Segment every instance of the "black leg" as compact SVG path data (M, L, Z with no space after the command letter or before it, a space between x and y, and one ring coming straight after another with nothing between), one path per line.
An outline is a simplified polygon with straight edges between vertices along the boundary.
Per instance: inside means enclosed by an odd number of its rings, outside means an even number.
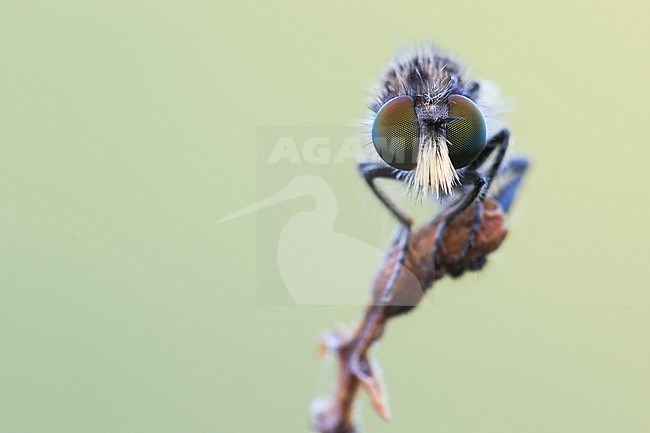
M516 156L509 158L499 174L500 181L495 185L496 191L493 189L491 194L500 205L506 214L510 209L529 164L528 158L524 156Z
M479 230L483 214L483 202L480 197L476 200L475 209L475 213L470 232L462 250L460 252L458 261L460 261L465 257L475 240Z
M503 148L504 144L506 149L503 149L503 154L505 154L509 140L510 134L507 129L503 129L498 133L488 140L485 148L473 162L462 171L467 172L476 172L483 164L496 148Z
M358 165L359 171L364 177L370 188L383 205L391 212L400 223L402 227L395 241L399 246L397 262L388 281L383 295L381 301L385 303L389 302L391 298L393 289L402 267L404 266L406 255L408 249L411 233L412 219L397 207L384 193L374 181L379 178L385 178L399 180L400 171L381 163L362 163Z
M469 207L471 204L480 199L484 192L487 185L487 181L483 177L477 176L472 190L459 201L457 202L445 211L441 221L438 226L436 231L433 249L428 271L425 277L425 285L429 285L433 281L435 274L435 266L436 256L448 226L453 219Z
M497 201L504 212L508 213L515 198L529 164L528 158L524 156L515 156L505 161L497 176L500 181L491 186L491 196ZM451 267L447 270L452 277L458 277L463 274L466 270L480 271L487 261L486 257L481 257L467 268L466 266L457 268ZM478 205L482 201L477 201Z
M509 142L509 131L504 129L493 137L488 143L486 147L472 164L471 163L464 175L466 177L480 176L479 171L482 165L493 152L498 148L498 152L494 160L488 169L485 178L487 184L484 190L478 198L476 205L475 216L470 233L464 247L459 256L459 260L463 259L471 247L478 233L482 216L482 199L485 195L490 187L493 179L496 175L505 157Z
M358 164L358 170L363 176L372 191L380 201L396 218L403 226L410 226L412 222L411 218L400 210L385 194L374 181L379 178L384 178L396 180L400 180L399 178L401 171L381 163L370 163L362 163Z
M493 179L496 175L504 159L509 143L510 134L508 130L504 129L491 140L490 141L494 145L493 149L497 149L497 154L495 159L493 163L489 168L487 177L488 183L486 193L491 184Z

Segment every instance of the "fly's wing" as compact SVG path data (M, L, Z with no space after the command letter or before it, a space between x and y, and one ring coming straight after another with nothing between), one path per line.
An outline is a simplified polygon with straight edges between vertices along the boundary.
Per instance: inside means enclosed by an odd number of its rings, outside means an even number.
M494 179L490 188L489 195L499 203L504 212L508 213L515 198L529 164L529 159L521 154L508 159L502 166Z

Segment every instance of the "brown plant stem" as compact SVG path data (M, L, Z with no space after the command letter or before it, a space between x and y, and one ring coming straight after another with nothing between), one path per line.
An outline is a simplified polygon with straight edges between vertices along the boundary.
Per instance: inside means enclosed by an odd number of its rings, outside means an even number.
M499 247L507 234L505 226L505 214L496 201L488 198L483 201L483 211L478 234L466 254L461 256L465 244L470 235L475 208L471 207L454 219L448 226L439 249L436 254L433 278L426 279L432 262L432 252L437 231L441 228L443 213L414 232L411 238L404 268L397 279L390 304L380 302L394 266L397 255L397 247L390 251L385 262L381 267L373 283L371 300L355 330L349 334L339 331L330 331L324 337L321 346L321 353L334 352L338 358L338 374L331 397L314 405L312 423L314 430L321 433L357 433L354 417L355 400L361 387L368 395L375 411L383 420L390 420L390 415L384 386L375 363L369 356L374 343L381 338L389 319L408 312L417 306L434 281L448 274L458 276L464 272L478 267L488 254Z

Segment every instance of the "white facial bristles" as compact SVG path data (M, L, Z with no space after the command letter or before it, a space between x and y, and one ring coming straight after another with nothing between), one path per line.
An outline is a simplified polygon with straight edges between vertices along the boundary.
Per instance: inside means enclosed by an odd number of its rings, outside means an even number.
M438 137L427 140L421 147L418 156L415 172L410 178L410 182L409 189L420 196L425 197L434 192L438 198L441 193L447 195L451 194L454 186L459 180L458 174L454 168L449 156L447 143L444 137Z

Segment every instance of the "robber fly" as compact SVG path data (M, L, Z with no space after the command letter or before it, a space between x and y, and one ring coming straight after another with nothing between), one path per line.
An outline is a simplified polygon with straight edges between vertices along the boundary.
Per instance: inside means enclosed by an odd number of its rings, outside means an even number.
M504 161L510 138L509 130L502 127L499 118L500 100L489 96L490 82L469 79L461 62L432 46L418 48L396 58L381 75L375 89L376 99L372 101L368 131L374 148L374 161L359 162L358 169L375 195L397 220L401 227L396 239L399 253L381 301L389 302L398 276L404 264L412 228L412 219L389 198L376 182L380 178L392 179L405 184L409 193L421 198L438 197L451 203L444 212L442 224L437 234L432 257L435 258L446 228L453 219L473 204L476 212L472 229L463 252L467 252L476 238L483 211L482 202ZM519 157L507 166L508 170L520 177L527 166L527 159ZM429 272L433 278L435 262Z

